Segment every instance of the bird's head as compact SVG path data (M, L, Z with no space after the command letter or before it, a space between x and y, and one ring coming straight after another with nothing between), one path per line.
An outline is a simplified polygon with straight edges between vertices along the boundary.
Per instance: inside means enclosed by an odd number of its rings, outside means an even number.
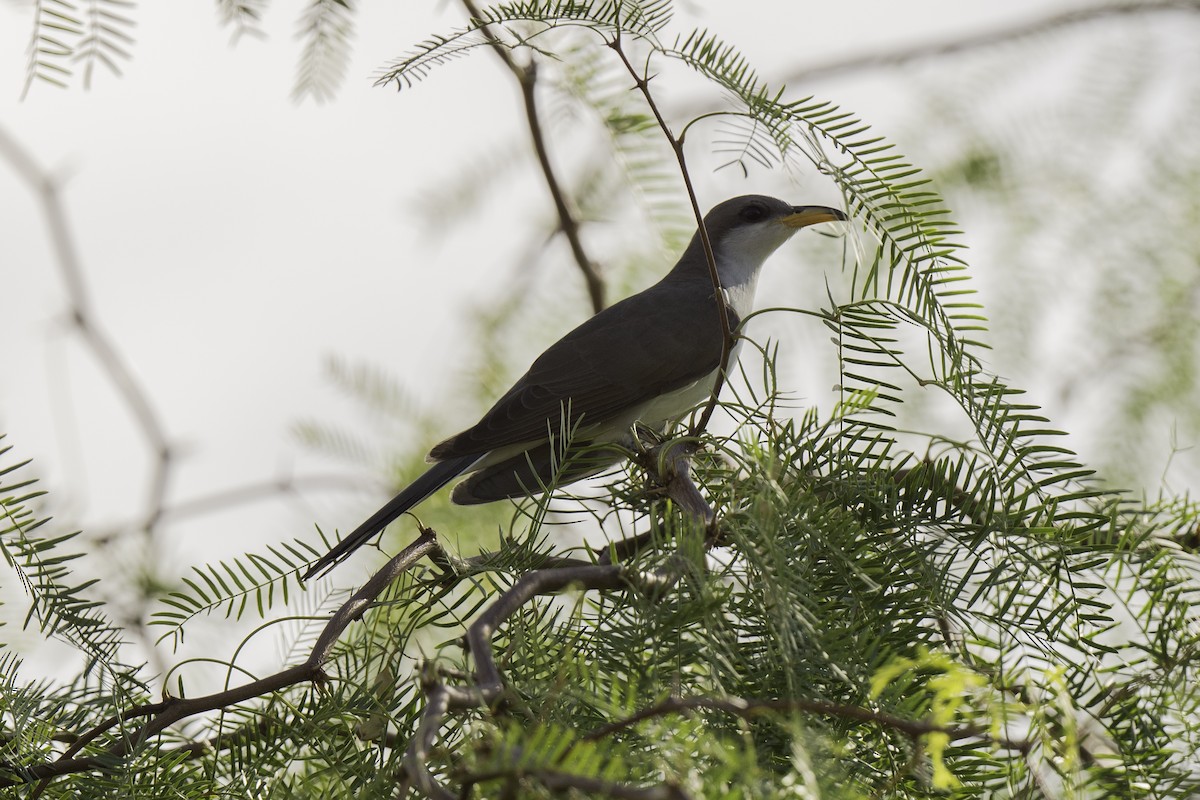
M714 207L703 219L716 258L723 285L730 287L742 284L754 285L759 269L767 258L801 228L818 223L845 220L847 215L837 209L821 206L795 206L778 199L761 195L745 195L727 200ZM684 258L693 269L706 271L698 233Z
M704 218L705 226L714 250L720 260L728 259L761 263L801 228L818 223L845 220L847 215L837 209L821 206L794 206L776 198L760 195L746 195L727 200L714 207Z

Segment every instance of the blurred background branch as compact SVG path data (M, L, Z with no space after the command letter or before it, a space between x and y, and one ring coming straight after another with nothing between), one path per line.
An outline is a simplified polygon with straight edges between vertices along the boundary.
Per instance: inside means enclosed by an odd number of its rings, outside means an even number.
M1000 26L974 34L960 35L941 40L914 44L874 53L854 54L847 57L809 66L800 65L787 74L786 82L790 84L806 84L813 81L838 77L855 72L903 67L918 61L965 54L976 50L1014 43L1025 39L1058 33L1066 29L1094 22L1121 22L1124 18L1148 16L1168 12L1200 13L1200 3L1195 0L1136 0L1132 2L1108 2L1040 15L1026 21Z

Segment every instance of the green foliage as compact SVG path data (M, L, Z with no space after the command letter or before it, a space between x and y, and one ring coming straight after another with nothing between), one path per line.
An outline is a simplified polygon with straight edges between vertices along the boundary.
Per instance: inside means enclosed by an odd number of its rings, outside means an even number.
M300 24L300 36L303 46L293 97L298 100L309 96L320 103L332 99L345 76L353 34L353 8L348 0L311 0Z
M244 35L262 37L260 25L268 4L268 0L217 0L217 9L221 23L232 29L235 40Z
M72 568L85 554L72 548L79 533L43 535L50 520L37 517L35 501L44 493L33 488L37 480L23 475L30 462L0 463L0 549L9 568L15 573L29 602L24 627L65 644L82 658L74 679L62 682L39 678L30 682L21 677L23 662L4 641L0 643L0 777L52 759L68 731L89 730L114 711L146 700L146 688L139 676L139 667L122 663L126 634L122 626L109 619L100 603L91 598L97 581L78 578ZM11 446L0 447L0 459L10 458Z
M905 139L982 246L972 260L972 271L988 290L993 369L1038 392L1058 424L1069 428L1075 445L1108 485L1155 495L1164 476L1176 490L1196 485L1200 406L1195 403L1200 319L1195 312L1200 254L1200 149L1195 138L1177 134L1200 123L1200 57L1186 42L1198 19L1193 12L1161 24L1085 27L1038 38L1022 46L1019 60L1008 49L984 50L957 59L953 78L915 75L904 102L912 107L913 128L896 134ZM1009 88L1023 80L1037 81L1047 89L1028 101L1007 102ZM1055 63L1056 80L1046 82L1038 65ZM997 73L1015 67L1016 74L998 82ZM926 123L938 119L936 132Z
M496 42L505 47L537 47L533 40L550 31L563 28L579 28L610 36L625 34L650 40L670 22L672 12L670 0L655 0L645 3L627 2L623 0L594 0L590 2L563 0L548 3L528 0L528 2L502 3L482 9L479 17L471 20L470 24L448 34L430 37L384 71L378 78L379 85L394 84L397 89L413 86L429 75L432 70L471 51ZM497 27L512 34L517 44L507 44L493 36Z
M49 520L36 518L33 502L45 493L32 489L37 479L17 477L30 462L24 461L0 467L0 545L6 562L14 571L30 601L25 627L36 626L43 635L62 639L85 654L99 666L121 672L116 662L123 640L123 630L105 617L97 603L87 597L94 580L75 581L70 563L85 556L83 552L73 552L68 545L80 532L44 537L39 532ZM11 445L0 448L0 458L10 455Z
M170 638L175 648L184 641L184 626L196 616L220 612L227 619L242 618L251 602L259 618L264 618L277 602L287 605L291 594L298 588L299 569L321 555L325 551L304 540L297 539L290 543L267 547L270 555L249 553L233 562L192 568L192 576L181 579L189 591L171 591L160 600L167 608L154 613L151 624L168 628L157 641ZM322 540L327 549L332 543Z
M62 0L38 0L34 5L34 22L31 36L23 95L27 94L34 81L42 81L64 87L73 74L71 63L82 62L84 85L89 87L95 66L102 65L114 73L120 74L119 62L130 58L129 48L133 43L131 32L135 22L127 15L133 4L125 0L90 0L85 4Z

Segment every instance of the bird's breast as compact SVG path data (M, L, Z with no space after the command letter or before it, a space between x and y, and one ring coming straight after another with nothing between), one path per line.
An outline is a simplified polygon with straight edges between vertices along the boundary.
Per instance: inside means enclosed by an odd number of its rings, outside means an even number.
M606 427L600 439L611 441L623 440L636 422L654 429L663 429L669 424L676 422L694 408L708 400L714 387L718 370L714 371L694 382L657 396L631 409L615 424ZM728 362L730 372L737 359L742 341L736 340L733 345Z

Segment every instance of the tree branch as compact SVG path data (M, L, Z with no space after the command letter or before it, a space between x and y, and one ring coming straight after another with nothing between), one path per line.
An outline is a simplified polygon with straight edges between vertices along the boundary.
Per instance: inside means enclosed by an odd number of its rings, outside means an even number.
M594 314L605 308L605 285L584 248L580 234L580 227L571 210L567 198L551 162L537 104L536 90L537 78L537 64L532 58L524 66L514 59L508 46L485 26L479 29L493 50L517 80L521 90L527 122L535 152L559 219L559 226L568 242L575 261L583 275ZM481 12L473 0L462 0L464 7L475 20L481 20Z
M59 183L37 164L30 154L0 127L0 150L38 199L49 229L50 238L67 295L70 320L97 362L129 409L152 453L155 461L143 530L150 542L163 509L172 460L172 449L162 420L123 357L98 321L84 280L82 264L61 198Z
M139 383L121 353L98 321L86 283L79 251L61 197L60 182L38 165L32 155L0 127L0 150L37 199L48 227L51 244L67 296L68 317L83 343L126 405L151 453L152 466L142 522L139 527L143 537L142 564L150 572L157 561L157 529L165 508L168 485L173 472L174 453L163 422L145 390ZM151 662L157 657L143 620L147 617L142 607L149 598L143 593L135 599L139 605L127 617L128 623L145 647Z
M898 731L914 741L932 733L944 734L952 741L973 738L981 738L995 743L1005 749L1026 752L1033 746L1032 742L991 736L988 727L975 725L954 726L937 724L928 720L914 720L862 707L815 700L769 700L728 697L672 697L658 704L641 710L630 716L593 730L582 737L582 741L595 741L631 727L647 719L697 710L716 710L746 719L766 713L783 712L801 712L842 718L867 723L872 723Z
M661 591L679 579L675 570L639 572L620 565L596 565L539 570L525 574L484 611L468 629L466 642L476 666L474 684L469 686L451 686L436 681L425 685L426 705L415 733L403 760L407 774L417 788L433 800L453 800L457 795L441 785L428 769L427 762L442 721L449 711L494 706L501 698L505 687L493 654L491 638L501 624L537 596L557 593L569 588L608 591L632 589L645 592Z
M285 689L303 682L321 682L326 679L322 668L338 638L396 578L413 567L421 558L441 549L434 532L425 528L420 537L393 558L335 611L319 635L307 659L301 664L284 669L272 675L223 691L195 698L169 698L160 702L140 705L107 719L83 734L55 761L20 770L17 778L0 777L0 788L40 781L34 797L42 792L53 777L111 767L113 761L122 759L173 724L188 717L230 706ZM75 758L88 744L121 723L149 716L148 722L120 736L102 755Z
M426 705L403 760L408 778L416 788L434 800L453 800L457 795L441 785L429 770L427 763L443 719L450 711L493 706L502 699L504 683L493 653L491 639L501 625L535 597L574 588L582 590L619 591L630 589L648 594L659 594L673 586L683 574L678 564L647 572L637 571L610 560L615 553L618 560L631 556L649 541L649 537L633 537L636 541L632 546L623 541L611 546L601 554L601 564L586 564L565 560L569 565L537 570L524 575L480 614L467 631L465 643L475 663L474 682L470 685L448 685L435 675L422 683L426 696ZM714 514L691 479L686 459L690 454L686 442L673 441L653 448L647 454L646 469L659 473L659 482L673 501L709 528L708 543L714 542ZM602 791L614 797L679 798L678 789L667 785L644 788L612 784Z
M938 42L928 42L879 53L855 56L795 70L786 78L786 82L795 84L859 71L890 68L923 59L957 54L963 52L1002 44L1007 42L1107 18L1176 11L1185 12L1200 12L1200 0L1140 0L1136 2L1120 2L1075 9L973 35L961 36Z

